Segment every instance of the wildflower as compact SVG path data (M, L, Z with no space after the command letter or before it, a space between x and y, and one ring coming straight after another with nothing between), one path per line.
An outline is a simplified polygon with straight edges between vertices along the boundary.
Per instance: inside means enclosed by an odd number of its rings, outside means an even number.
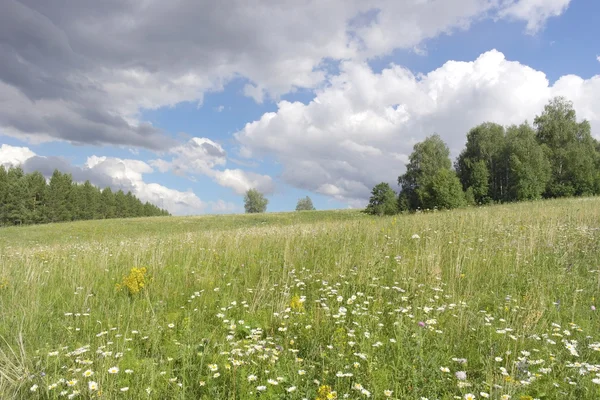
M132 374L134 371L131 369L126 369L124 372L127 374Z
M259 391L264 391L268 388L266 386L262 385L261 386L257 386L256 390L257 389Z
M248 382L256 381L257 380L257 376L252 374L247 377Z
M469 393L464 396L465 400L475 400L475 395L470 393Z
M317 392L317 396L316 400L324 400L335 399L337 398L337 394L336 392L332 390L331 386L327 385L322 385L318 388Z
M391 397L393 393L393 391L391 390L384 390L384 395L387 397Z
M268 379L268 381L267 382L272 385L277 385L280 383L276 380L272 379Z
M117 374L119 372L119 368L115 366L116 367L112 367L108 369L108 372L111 374Z
M218 371L218 366L215 364L209 364L208 367L211 372L215 372Z
M78 381L79 380L74 379L72 380L67 381L67 386L72 387L76 385Z
M594 378L593 380L592 378L592 382L595 384L596 384L600 385L600 378Z
M286 389L286 391L290 393L294 392L297 388L296 386L292 386Z
M89 381L88 384L88 389L91 391L97 391L98 389L98 384L94 381Z
M411 238L414 239L420 239L420 236L417 234L413 234Z
M32 392L36 392L38 390L38 386L39 385L35 384L31 386L30 391Z
M172 329L176 326L175 325L174 323L170 323L166 326L168 326L168 328Z
M457 379L462 381L466 380L467 376L465 371L457 371L455 374L455 375Z
M441 372L448 373L450 372L450 369L447 367L440 367Z
M119 391L123 392L127 392L129 389L129 387L124 387L119 389L121 390Z
M486 392L480 392L480 396L483 398L489 398L490 395Z
M117 285L117 290L120 290L126 287L130 295L138 294L146 285L145 275L147 271L145 267L137 268L133 266L130 271L129 275L123 277L122 283Z
M89 370L86 370L83 374L84 377L89 377L93 375L94 373L93 371L88 369Z

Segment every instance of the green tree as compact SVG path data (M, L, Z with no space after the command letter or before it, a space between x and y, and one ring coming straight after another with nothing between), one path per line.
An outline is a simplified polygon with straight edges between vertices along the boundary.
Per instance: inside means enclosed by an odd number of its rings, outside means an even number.
M72 180L71 176L67 174L63 174L59 171L55 170L49 182L47 193L48 198L47 203L49 222L58 222L71 220L71 207L69 204L72 194Z
M315 210L315 208L310 197L306 196L305 198L302 198L298 200L296 208L296 211L310 211Z
M453 208L453 204L464 204L464 193L461 201L451 201L446 197L455 192L454 184L455 180L450 177L456 173L451 169L452 163L449 157L449 148L436 133L415 145L404 174L398 178L398 182L401 186L401 191L398 201L398 207L402 210L414 210L420 208L430 208L434 207ZM444 200L441 204L437 204L436 200Z
M25 176L26 182L27 192L25 200L26 209L27 209L26 223L33 224L45 223L47 221L46 198L47 185L44 176L39 172L33 172Z
M8 193L9 186L8 175L7 171L3 165L0 165L0 225L6 225L8 221L6 214L6 200Z
M8 183L8 188L5 200L5 213L7 224L14 225L27 223L27 212L26 201L28 189L25 175L21 167L14 167L9 169L7 173Z
M116 214L115 197L110 187L106 187L108 188L103 189L100 195L100 199L99 212L100 218L108 219L115 218Z
M120 189L115 193L115 216L118 218L126 218L128 213L128 209L127 198L124 192Z
M551 166L552 174L546 187L545 196L550 197L557 197L577 195L588 195L595 192L598 185L598 173L597 168L599 155L596 149L596 144L591 135L591 128L588 121L577 122L576 113L571 102L562 97L555 97L544 107L544 111L533 120L536 128L536 136L539 142L544 145Z
M501 201L506 199L507 193L507 163L505 151L506 142L504 126L494 123L486 122L473 128L468 132L466 146L459 156L455 164L456 171L464 190L471 188L476 203L487 203L491 201Z
M246 192L244 199L244 205L246 213L262 213L266 211L267 207L268 201L261 192L255 189L251 189Z
M370 200L364 212L374 215L392 215L397 213L398 209L396 199L396 194L388 183L383 182L376 185L372 190Z
M466 203L465 196L459 179L454 171L450 169L440 169L435 174L427 183L421 193L422 203L422 208L429 209L451 209L464 206Z
M545 191L547 184L551 178L551 167L546 155L543 147L537 142L535 132L526 122L518 126L512 126L507 129L507 152L509 160L509 168L508 191L510 200L514 200L518 201L539 199Z

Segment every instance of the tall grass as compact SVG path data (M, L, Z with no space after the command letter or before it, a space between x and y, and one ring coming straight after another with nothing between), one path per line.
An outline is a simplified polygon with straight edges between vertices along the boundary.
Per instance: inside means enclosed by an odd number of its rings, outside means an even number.
M234 216L103 221L0 230L0 398L142 398L261 399L344 398L451 399L455 398L532 399L600 399L600 322L595 306L600 286L600 199L548 201L375 219L356 212L315 212L252 216ZM144 285L133 291L122 283L139 281L141 267Z

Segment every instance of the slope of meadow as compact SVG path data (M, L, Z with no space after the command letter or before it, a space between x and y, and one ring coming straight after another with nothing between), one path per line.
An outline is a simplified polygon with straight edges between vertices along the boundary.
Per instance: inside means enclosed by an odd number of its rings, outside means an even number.
M384 398L409 399L595 399L600 397L600 321L595 306L600 286L600 198L536 202L376 219L356 212L317 212L237 216L100 221L0 229L0 398L28 398L277 399Z

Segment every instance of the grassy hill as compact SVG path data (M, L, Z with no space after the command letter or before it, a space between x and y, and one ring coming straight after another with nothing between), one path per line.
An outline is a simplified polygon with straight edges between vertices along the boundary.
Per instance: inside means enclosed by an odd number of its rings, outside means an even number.
M57 398L74 394L83 398L317 399L340 398L452 399L457 398L528 399L600 399L600 319L596 308L600 289L600 198L547 201L374 219L353 210L228 216L178 217L99 221L0 229L0 398Z

